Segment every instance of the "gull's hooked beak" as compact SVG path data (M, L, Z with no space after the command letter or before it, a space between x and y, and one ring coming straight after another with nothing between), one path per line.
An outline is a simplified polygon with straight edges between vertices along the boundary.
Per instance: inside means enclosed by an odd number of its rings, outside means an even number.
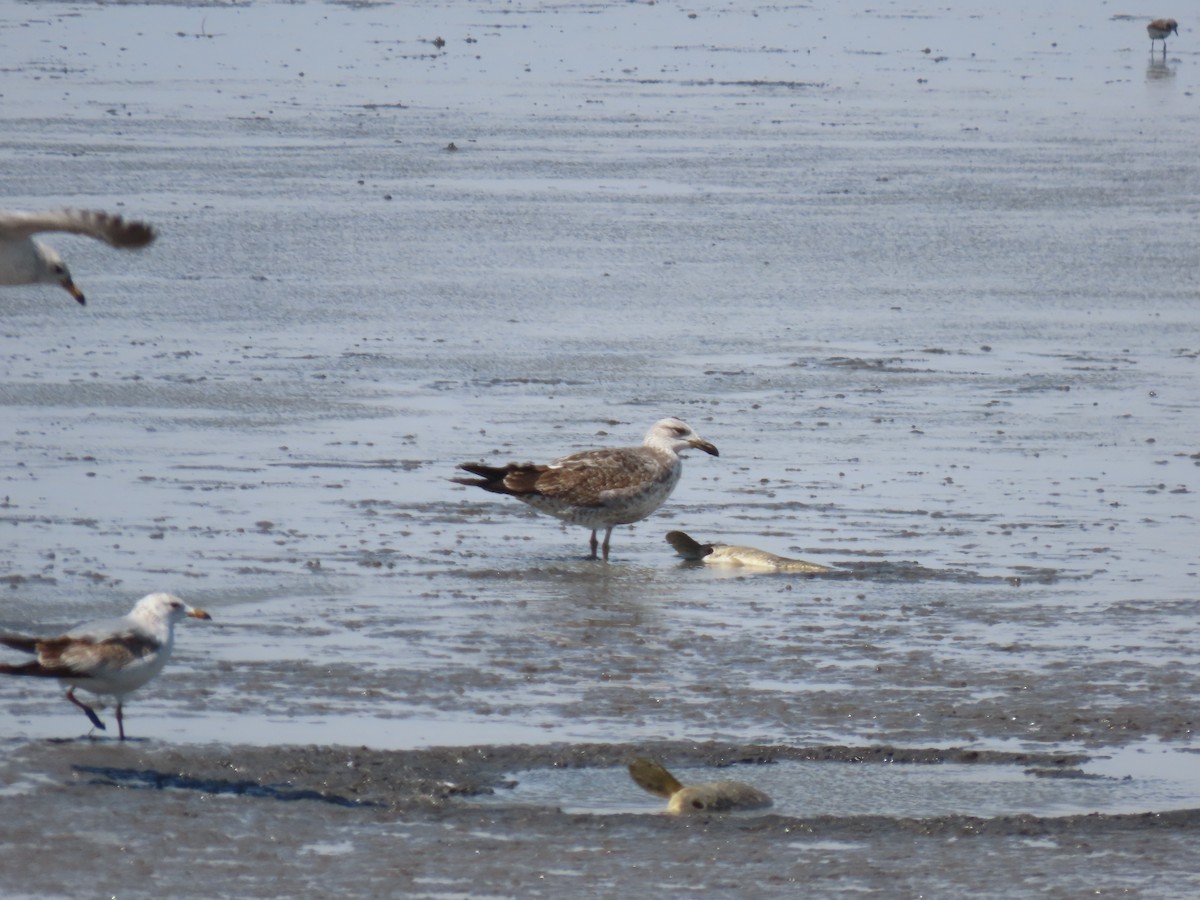
M68 276L60 282L61 286L70 293L77 302L81 305L86 305L86 301L85 296L81 290L76 286L72 279Z
M689 446L707 453L714 456L719 457L719 452L716 446L707 441L698 438L689 441Z
M205 611L201 609L192 608L186 613L187 617L205 620L211 620L211 615Z

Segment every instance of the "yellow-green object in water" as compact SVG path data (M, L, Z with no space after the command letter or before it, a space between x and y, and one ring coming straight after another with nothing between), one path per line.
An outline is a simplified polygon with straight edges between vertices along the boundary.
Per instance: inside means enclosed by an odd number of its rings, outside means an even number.
M665 538L683 559L700 561L708 565L739 567L768 572L815 574L833 572L834 568L806 561L779 556L756 548L721 544L701 544L682 531L670 531Z
M629 764L629 773L635 782L646 791L668 799L667 813L678 815L763 809L772 805L771 798L752 786L737 781L722 781L688 786L684 786L662 765L646 758L638 758Z

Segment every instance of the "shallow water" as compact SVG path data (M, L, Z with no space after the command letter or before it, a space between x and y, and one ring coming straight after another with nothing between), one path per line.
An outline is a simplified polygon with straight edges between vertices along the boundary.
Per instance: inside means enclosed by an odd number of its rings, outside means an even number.
M726 768L675 768L672 773L686 786L728 779L748 783L772 797L771 814L797 817L874 815L898 818L940 817L965 815L989 818L1018 815L1034 810L1045 817L1093 813L1120 814L1195 808L1200 798L1200 773L1195 754L1139 749L1090 762L1083 767L1062 770L1038 767L944 763L933 765L875 765L783 760L767 765L734 766ZM666 802L644 792L633 783L624 767L609 769L541 769L512 773L512 789L498 791L480 802L556 807L565 812L603 814L665 812ZM738 815L766 815L767 811L747 811Z
M51 288L4 289L0 352L3 459L0 629L48 630L123 611L149 590L171 589L214 614L213 623L186 623L168 672L129 704L127 730L154 746L362 745L377 749L661 740L991 748L1121 755L1158 740L1172 754L1191 748L1198 691L1195 642L1197 414L1196 82L1190 25L1151 58L1143 24L1079 2L1061 8L886 6L845 17L835 5L505 4L79 4L0 2L6 207L101 206L155 222L162 238L143 254L119 254L80 238L56 237L90 305ZM688 460L680 487L655 517L615 533L609 566L584 561L587 533L448 481L462 460L546 459L586 447L635 443L656 418L680 414L722 453ZM47 684L0 680L2 735L20 745L85 734L86 721ZM679 561L663 537L671 530L842 567L825 578L723 572ZM961 873L946 892L1008 888L1008 872L927 844L916 855ZM1036 779L1033 798L1002 791L993 814L1061 815L1054 793L1094 787ZM1046 871L1059 890L1086 887L1093 863L1066 853ZM564 785L563 808L589 810L587 779ZM457 873L428 870L429 892L464 890ZM1196 794L1185 776L1162 808L1178 808ZM312 833L314 849L371 843ZM497 891L530 894L535 881L516 876ZM1127 811L1115 793L1093 801L1094 811ZM996 860L1028 857L1028 846L997 846ZM143 802L167 826L184 813ZM822 870L810 861L789 873L808 880Z

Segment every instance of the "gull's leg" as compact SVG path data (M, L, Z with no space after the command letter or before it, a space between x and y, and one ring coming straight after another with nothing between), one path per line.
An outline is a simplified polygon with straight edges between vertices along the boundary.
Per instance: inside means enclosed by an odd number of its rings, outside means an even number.
M615 526L610 526L607 530L602 549L604 562L607 562L609 558L610 538Z
M121 701L118 701L116 708L116 718L119 730L119 740L125 740L125 735L123 727L123 705Z
M589 559L597 559L598 557L597 553L598 543L595 530L592 530L590 540L590 554Z
M93 726L101 730L106 730L106 726L98 717L92 707L78 699L74 693L74 686L66 692L66 698L86 713Z

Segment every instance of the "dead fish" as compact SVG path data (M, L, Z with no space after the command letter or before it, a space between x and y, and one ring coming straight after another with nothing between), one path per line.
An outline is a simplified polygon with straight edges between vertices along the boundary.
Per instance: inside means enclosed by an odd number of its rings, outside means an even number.
M638 758L628 765L631 778L646 791L669 800L667 812L674 815L752 810L770 807L773 802L770 797L752 786L737 781L721 781L684 787L663 765L646 758Z
M701 561L708 565L740 567L762 571L815 574L836 571L830 567L797 559L783 557L751 547L716 544L700 544L684 532L674 530L666 535L666 539L683 559Z

